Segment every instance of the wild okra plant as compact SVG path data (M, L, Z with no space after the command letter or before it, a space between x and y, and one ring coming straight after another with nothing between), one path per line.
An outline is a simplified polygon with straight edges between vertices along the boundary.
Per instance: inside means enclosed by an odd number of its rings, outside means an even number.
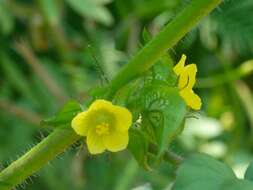
M147 169L165 159L172 161L179 165L178 174L173 189L187 190L206 189L253 189L251 180L252 166L246 171L245 180L238 180L229 167L204 155L195 155L183 161L167 150L173 139L180 134L186 114L190 109L199 110L201 106L201 98L192 90L196 80L197 68L195 64L186 64L186 58L184 54L175 66L166 51L171 48L205 16L218 6L221 0L192 0L186 8L158 34L152 40L146 31L144 33L145 45L121 70L106 86L94 89L91 93L91 101L81 105L75 101L70 101L53 117L43 121L44 124L54 126L54 131L47 137L20 158L12 163L0 173L0 190L10 189L23 181L75 142L79 140L84 141L90 154L101 154L106 151L115 152L128 149L141 166Z

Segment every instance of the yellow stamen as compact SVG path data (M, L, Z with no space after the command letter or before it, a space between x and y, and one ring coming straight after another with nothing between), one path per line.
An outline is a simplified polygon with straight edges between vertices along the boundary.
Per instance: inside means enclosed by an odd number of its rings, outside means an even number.
M98 135L102 135L109 134L109 124L107 123L102 123L96 126L96 132Z

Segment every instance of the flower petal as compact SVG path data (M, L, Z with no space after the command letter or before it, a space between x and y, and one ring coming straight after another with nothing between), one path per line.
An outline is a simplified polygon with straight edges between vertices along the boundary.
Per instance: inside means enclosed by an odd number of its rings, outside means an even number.
M118 131L122 132L127 131L130 127L132 123L132 116L131 112L127 109L123 107L118 106L114 106L113 111L113 112L115 116L115 129Z
M197 68L196 64L189 64L191 65L187 65L182 72L179 77L178 85L179 89L186 89L184 88L192 89L196 81L196 78Z
M129 140L128 131L124 132L111 132L110 134L103 137L103 140L106 147L109 151L114 152L120 151L126 148L128 144Z
M189 76L189 79L187 87L192 89L196 82L196 78L197 68L196 64L190 64L185 67L185 72L188 72Z
M200 109L202 104L201 101L200 97L196 94L190 89L186 89L182 90L179 92L181 97L183 98L188 106L195 110L199 110Z
M178 75L179 75L183 72L186 59L187 58L186 55L183 54L181 57L181 58L178 63L174 66L173 70L177 76Z
M90 105L89 110L93 110L104 109L109 109L107 110L112 109L110 108L114 105L110 102L102 99L98 99L96 100Z
M88 127L89 126L87 120L87 116L88 112L87 111L83 111L85 112L82 112L76 115L73 119L71 123L71 126L77 134L81 136L85 136L87 135Z
M103 138L100 137L102 136L97 135L95 131L95 129L90 129L88 132L87 139L87 143L88 151L92 154L96 154L103 153L105 150L105 146L103 142Z

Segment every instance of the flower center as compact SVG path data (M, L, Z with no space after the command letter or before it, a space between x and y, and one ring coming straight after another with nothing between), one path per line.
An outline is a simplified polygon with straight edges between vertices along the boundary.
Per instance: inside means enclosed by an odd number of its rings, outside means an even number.
M96 132L98 135L102 135L109 134L109 124L104 122L96 126Z

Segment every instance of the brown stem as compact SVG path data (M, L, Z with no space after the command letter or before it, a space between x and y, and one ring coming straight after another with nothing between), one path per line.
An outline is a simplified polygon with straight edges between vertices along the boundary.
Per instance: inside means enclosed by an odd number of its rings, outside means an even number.
M25 120L38 127L41 120L41 116L36 113L30 111L23 108L17 106L11 103L6 101L0 100L0 107L2 111L5 111L11 114L12 114L18 118Z
M21 41L15 44L16 51L17 50L20 54L27 62L32 68L35 73L42 81L48 89L56 98L60 103L66 102L67 98L67 96L65 92L59 86L48 72L42 65L37 58L30 47L29 46L25 41Z

